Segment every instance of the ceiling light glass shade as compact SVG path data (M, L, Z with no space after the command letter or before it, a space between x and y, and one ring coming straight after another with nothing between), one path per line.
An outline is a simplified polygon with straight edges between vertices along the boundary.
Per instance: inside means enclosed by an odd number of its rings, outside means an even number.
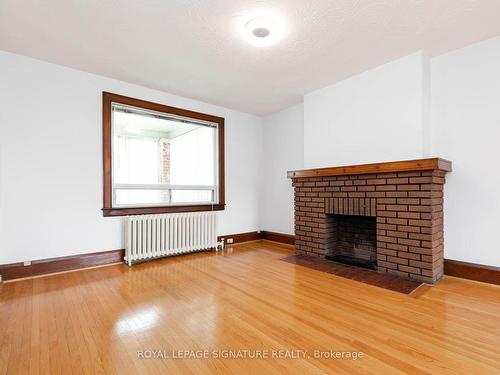
M281 37L281 33L275 22L267 18L260 17L258 18L254 18L249 21L245 24L245 29L244 34L247 41L253 45L259 47L265 47L269 46L273 44Z

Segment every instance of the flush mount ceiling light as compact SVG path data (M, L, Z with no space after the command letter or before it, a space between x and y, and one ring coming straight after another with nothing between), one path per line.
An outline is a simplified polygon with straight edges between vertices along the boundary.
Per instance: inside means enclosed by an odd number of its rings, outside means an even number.
M261 17L250 19L245 25L244 30L245 39L250 43L255 46L260 47L265 47L269 46L273 44L280 38L282 33L280 29L275 22L269 18Z

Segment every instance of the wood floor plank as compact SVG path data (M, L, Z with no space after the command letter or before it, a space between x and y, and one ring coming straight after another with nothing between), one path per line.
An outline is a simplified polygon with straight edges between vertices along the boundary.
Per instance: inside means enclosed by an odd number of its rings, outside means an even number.
M423 374L500 374L500 287L448 277L435 286L419 291L418 296L405 295L334 275L284 262L279 259L291 254L293 249L265 241L237 245L217 253L199 253L139 264L132 267L117 265L7 283L0 285L0 375L35 374L220 374ZM279 350L307 350L306 357L253 359L215 357L212 351ZM208 359L143 358L139 355L150 350L171 356L182 351L206 350L211 354ZM358 360L346 359L315 358L315 351L326 353L333 351L363 352L364 357Z

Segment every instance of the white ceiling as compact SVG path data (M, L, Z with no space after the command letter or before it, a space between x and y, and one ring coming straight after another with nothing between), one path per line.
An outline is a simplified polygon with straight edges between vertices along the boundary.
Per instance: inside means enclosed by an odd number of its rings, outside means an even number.
M421 49L436 55L500 34L500 0L274 0L265 1L219 0L0 0L0 49L17 53L243 111L263 115L299 102L304 94L370 68ZM286 26L285 35L276 45L265 48L254 47L245 42L236 29L249 18L271 12Z

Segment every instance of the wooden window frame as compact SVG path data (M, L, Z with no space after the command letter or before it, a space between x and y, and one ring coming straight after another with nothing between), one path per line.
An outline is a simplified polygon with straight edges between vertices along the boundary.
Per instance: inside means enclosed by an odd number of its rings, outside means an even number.
M144 214L154 214L204 211L224 210L225 206L224 146L224 118L193 111L174 107L107 92L103 92L102 96L103 104L103 209L102 207L103 216L120 216ZM218 203L208 204L173 205L167 206L135 207L113 207L112 196L112 103L122 104L139 108L181 116L210 122L217 123L218 133Z

